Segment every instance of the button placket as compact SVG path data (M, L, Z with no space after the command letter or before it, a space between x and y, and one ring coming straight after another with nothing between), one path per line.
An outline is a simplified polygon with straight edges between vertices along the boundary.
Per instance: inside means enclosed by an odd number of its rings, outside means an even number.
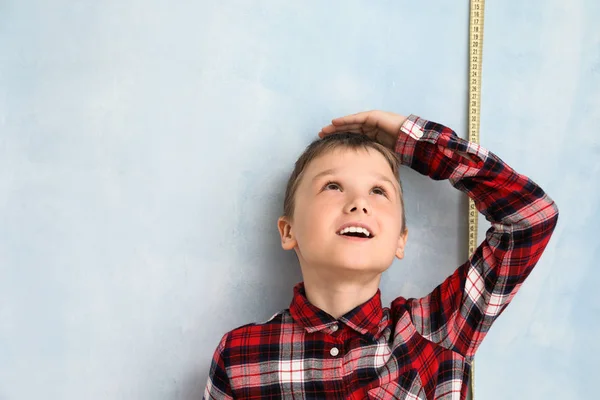
M341 353L341 349L343 346L344 337L343 339L344 334L341 330L340 324L337 322L329 325L330 333L334 338L334 343L332 343L333 347L329 351L330 356L337 357Z

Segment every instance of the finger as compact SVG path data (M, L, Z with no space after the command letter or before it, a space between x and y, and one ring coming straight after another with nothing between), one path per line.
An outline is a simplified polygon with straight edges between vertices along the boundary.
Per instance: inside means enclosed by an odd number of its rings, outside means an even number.
M341 125L358 124L362 124L367 121L369 116L374 112L371 111L365 111L367 112L362 112L341 117L336 118L332 120L332 125L338 126Z
M320 129L325 133L332 133L346 131L360 131L364 128L363 124L358 123L356 124L349 124L336 126L334 125L329 125Z
M373 129L381 130L391 135L397 134L403 122L406 118L394 113L378 111L375 111L369 115L365 121L364 125Z
M330 124L331 125L323 126L325 127L321 128L321 132L328 133L332 133L336 131L336 127Z

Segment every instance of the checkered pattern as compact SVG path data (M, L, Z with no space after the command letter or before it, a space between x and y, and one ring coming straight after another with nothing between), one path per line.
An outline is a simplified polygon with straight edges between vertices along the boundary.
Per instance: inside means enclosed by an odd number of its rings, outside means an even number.
M554 202L531 179L517 173L495 155L476 144L461 139L448 127L411 115L401 128L396 149L403 164L436 180L448 179L452 185L474 199L478 209L491 224L485 238L471 258L424 298L396 298L389 307L381 307L380 290L369 300L337 320L308 302L302 282L296 285L290 307L278 313L266 322L249 324L233 330L223 336L214 354L204 399L465 399L470 375L470 366L476 351L492 324L510 302L539 259L557 223L558 210Z

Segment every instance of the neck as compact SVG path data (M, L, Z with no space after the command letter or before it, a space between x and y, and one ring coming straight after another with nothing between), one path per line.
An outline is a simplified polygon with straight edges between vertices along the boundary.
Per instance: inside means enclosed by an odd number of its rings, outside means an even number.
M381 273L376 273L372 272L367 274L362 271L355 273L349 272L345 270L303 270L303 278L306 296L310 303L337 319L358 306L366 302L375 295L379 287L381 277ZM345 277L340 280L340 276Z

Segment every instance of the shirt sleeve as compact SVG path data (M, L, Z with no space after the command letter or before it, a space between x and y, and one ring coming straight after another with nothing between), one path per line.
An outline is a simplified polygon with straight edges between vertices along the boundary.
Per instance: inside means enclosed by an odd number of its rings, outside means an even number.
M467 194L475 203L477 208L491 224L483 241L469 259L428 295L422 298L404 300L416 329L424 338L457 352L468 358L473 356L492 324L510 302L539 259L549 241L558 219L558 209L554 202L540 187L527 177L516 172L493 153L476 144L460 138L448 127L412 115L402 124L395 150L403 164L435 180L448 179L453 186ZM397 298L392 306L399 306Z
M214 353L209 373L208 381L204 393L203 400L211 400L234 399L229 378L227 374L225 360L225 356L227 337L226 333L222 338Z

